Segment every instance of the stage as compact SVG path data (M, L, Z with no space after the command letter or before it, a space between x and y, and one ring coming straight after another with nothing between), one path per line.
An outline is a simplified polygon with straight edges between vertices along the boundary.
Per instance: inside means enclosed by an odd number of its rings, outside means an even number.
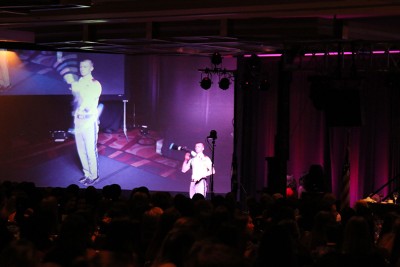
M119 184L123 190L130 190L144 185L151 191L167 191L173 193L187 193L189 186L190 174L183 174L180 170L182 162L176 159L165 157L161 154L161 147L163 143L163 138L153 131L147 131L137 128L125 132L121 130L111 133L100 132L98 143L100 180L93 186L99 189L111 184ZM14 137L9 148L1 153L0 164L1 172L0 177L2 181L33 182L38 187L60 187L64 188L71 184L78 184L82 189L86 187L77 181L82 177L82 173L73 135L67 135L66 140L56 142L51 136L33 141L25 136Z

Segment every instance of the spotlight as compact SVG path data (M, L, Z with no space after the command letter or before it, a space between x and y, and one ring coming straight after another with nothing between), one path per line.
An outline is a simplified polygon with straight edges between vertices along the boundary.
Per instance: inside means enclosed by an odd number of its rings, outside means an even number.
M209 68L199 69L201 73L200 84L203 89L206 90L210 89L210 88L212 84L212 75L217 75L219 78L219 83L218 81L219 87L223 90L227 90L229 87L234 77L235 70L228 70L224 68L217 66L218 65L222 64L222 57L218 52L214 52L211 56L211 63L213 64L213 68Z
M212 82L211 80L208 76L203 78L202 79L200 83L201 87L205 90L206 90L210 89Z
M227 90L229 88L230 84L230 80L228 78L224 77L225 78L221 78L219 82L219 88L223 90Z
M212 54L211 59L212 64L216 65L220 65L222 62L222 56L217 52L216 52Z

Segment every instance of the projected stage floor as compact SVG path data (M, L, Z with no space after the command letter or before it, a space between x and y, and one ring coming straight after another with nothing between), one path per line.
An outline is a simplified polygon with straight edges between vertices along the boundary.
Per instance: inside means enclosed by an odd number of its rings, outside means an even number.
M154 132L143 133L140 129L131 129L125 133L121 131L114 133L100 133L98 145L101 180L95 184L95 188L101 188L106 185L116 183L120 185L125 191L141 186L145 186L154 191L184 192L188 190L188 181L181 176L180 169L180 161L162 156L159 148L163 140ZM82 175L73 137L67 139L63 142L56 142L49 138L33 143L21 137L14 139L13 149L6 154L2 154L1 163L1 179L19 182L28 181L34 182L38 187L65 187L71 184L77 184L82 187L78 180Z

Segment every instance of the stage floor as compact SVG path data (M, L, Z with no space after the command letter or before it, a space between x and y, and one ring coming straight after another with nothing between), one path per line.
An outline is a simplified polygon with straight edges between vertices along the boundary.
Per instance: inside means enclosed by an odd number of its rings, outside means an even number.
M155 132L148 132L144 134L138 129L131 129L124 134L123 130L113 133L99 133L98 147L99 155L99 161L100 181L93 186L99 189L110 184L119 184L123 190L131 190L137 187L146 186L152 191L162 191L186 193L189 187L190 174L180 173L181 161L165 157L161 155L162 138ZM51 138L46 138L42 140L33 142L20 137L16 138L6 151L1 152L0 163L0 179L19 182L25 181L32 182L39 187L66 187L71 184L77 184L82 188L86 187L77 181L82 177L82 173L73 136L69 136L64 142L56 142Z

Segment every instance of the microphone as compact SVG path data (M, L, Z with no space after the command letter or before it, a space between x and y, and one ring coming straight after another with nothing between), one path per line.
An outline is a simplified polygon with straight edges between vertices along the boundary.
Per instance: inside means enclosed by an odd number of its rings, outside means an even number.
M209 136L206 137L209 138L210 138L214 140L217 139L217 134L216 130L211 130Z
M174 144L176 143L171 143L169 147L170 150L174 150L183 151L191 154L192 157L194 157L198 154L194 151L190 150L185 146L181 146Z

